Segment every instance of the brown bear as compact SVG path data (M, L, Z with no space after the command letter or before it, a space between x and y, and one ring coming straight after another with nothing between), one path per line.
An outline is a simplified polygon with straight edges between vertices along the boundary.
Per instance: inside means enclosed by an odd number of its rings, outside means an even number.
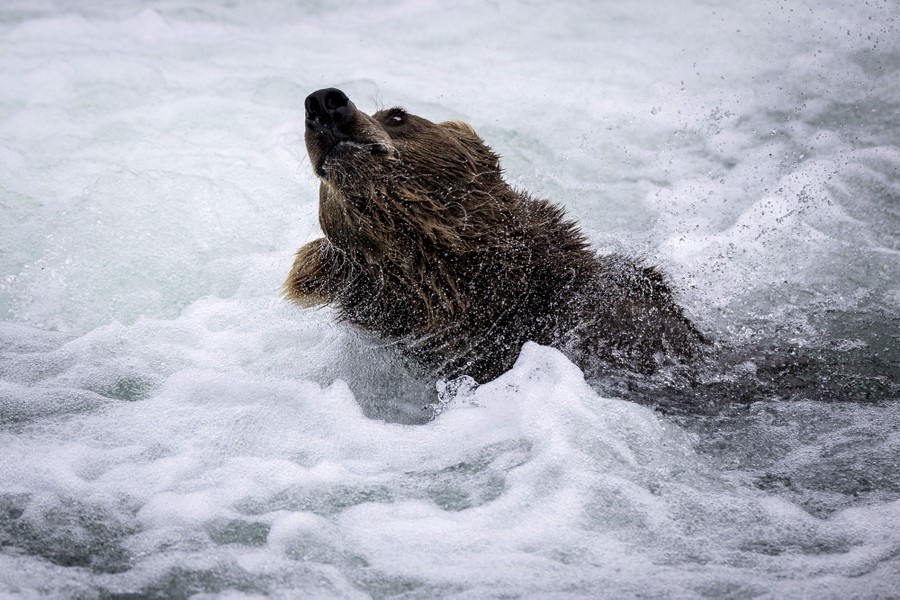
M450 378L466 374L483 383L510 368L524 343L529 340L560 349L590 375L607 364L649 374L667 361L688 362L697 352L704 339L673 299L673 292L660 272L618 255L597 256L577 226L557 205L511 188L503 179L498 157L467 123L456 121L434 123L396 107L369 115L359 111L342 91L332 88L317 91L306 98L305 140L312 167L320 179L319 220L324 236L300 248L285 284L286 297L304 306L332 304L341 318L396 342L401 350L435 376Z

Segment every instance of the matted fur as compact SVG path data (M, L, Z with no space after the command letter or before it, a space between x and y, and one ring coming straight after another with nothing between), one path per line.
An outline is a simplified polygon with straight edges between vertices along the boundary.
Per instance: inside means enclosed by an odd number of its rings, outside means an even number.
M468 124L452 121L437 124L395 108L365 115L348 101L339 126L343 141L326 143L327 135L308 127L305 138L311 162L320 178L320 224L325 236L300 248L285 284L286 297L304 306L332 304L341 318L397 342L405 353L437 376L469 375L484 383L510 368L525 340L558 347L589 372L602 361L644 372L653 371L662 360L689 361L703 339L674 301L672 292L661 273L617 255L596 256L580 231L560 207L512 188L503 180L498 158Z

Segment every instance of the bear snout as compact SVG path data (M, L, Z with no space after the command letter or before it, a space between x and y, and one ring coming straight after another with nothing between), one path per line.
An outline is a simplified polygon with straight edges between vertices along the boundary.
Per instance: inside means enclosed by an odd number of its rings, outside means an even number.
M334 88L326 88L310 94L305 101L305 121L307 142L313 142L318 164L340 143L351 140L350 124L353 107L348 98L341 90ZM321 164L316 165L320 168Z
M357 109L344 92L336 88L325 88L312 93L305 99L305 139L308 152L317 175L323 178L328 178L329 163L333 166L342 164L346 167L352 160L360 164L358 160L363 154L370 156L394 159L397 153L389 137L382 127L370 117Z

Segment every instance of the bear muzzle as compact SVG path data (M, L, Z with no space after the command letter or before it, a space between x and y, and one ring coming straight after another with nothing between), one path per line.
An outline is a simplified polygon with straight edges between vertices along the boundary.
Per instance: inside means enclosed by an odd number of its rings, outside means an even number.
M335 88L325 88L312 93L305 100L306 145L312 163L318 176L326 177L330 163L339 162L345 157L357 154L359 150L365 150L369 154L377 156L394 156L395 150L384 130L369 117L357 109L344 92Z

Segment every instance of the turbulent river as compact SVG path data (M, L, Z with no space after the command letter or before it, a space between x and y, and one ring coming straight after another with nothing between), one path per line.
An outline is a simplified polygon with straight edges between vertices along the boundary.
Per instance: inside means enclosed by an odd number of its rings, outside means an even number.
M306 2L68 2L4 0L0 19L0 595L76 597L402 597L889 598L900 594L900 10L895 0L764 2ZM599 250L637 255L668 273L688 314L716 343L694 379L668 372L645 378L618 372L591 381L554 349L527 344L513 370L475 389L457 389L410 375L386 344L336 323L329 309L302 311L279 298L294 249L317 236L317 185L303 146L303 97L328 86L340 87L366 112L397 104L433 120L466 119L501 156L510 183L563 204Z

